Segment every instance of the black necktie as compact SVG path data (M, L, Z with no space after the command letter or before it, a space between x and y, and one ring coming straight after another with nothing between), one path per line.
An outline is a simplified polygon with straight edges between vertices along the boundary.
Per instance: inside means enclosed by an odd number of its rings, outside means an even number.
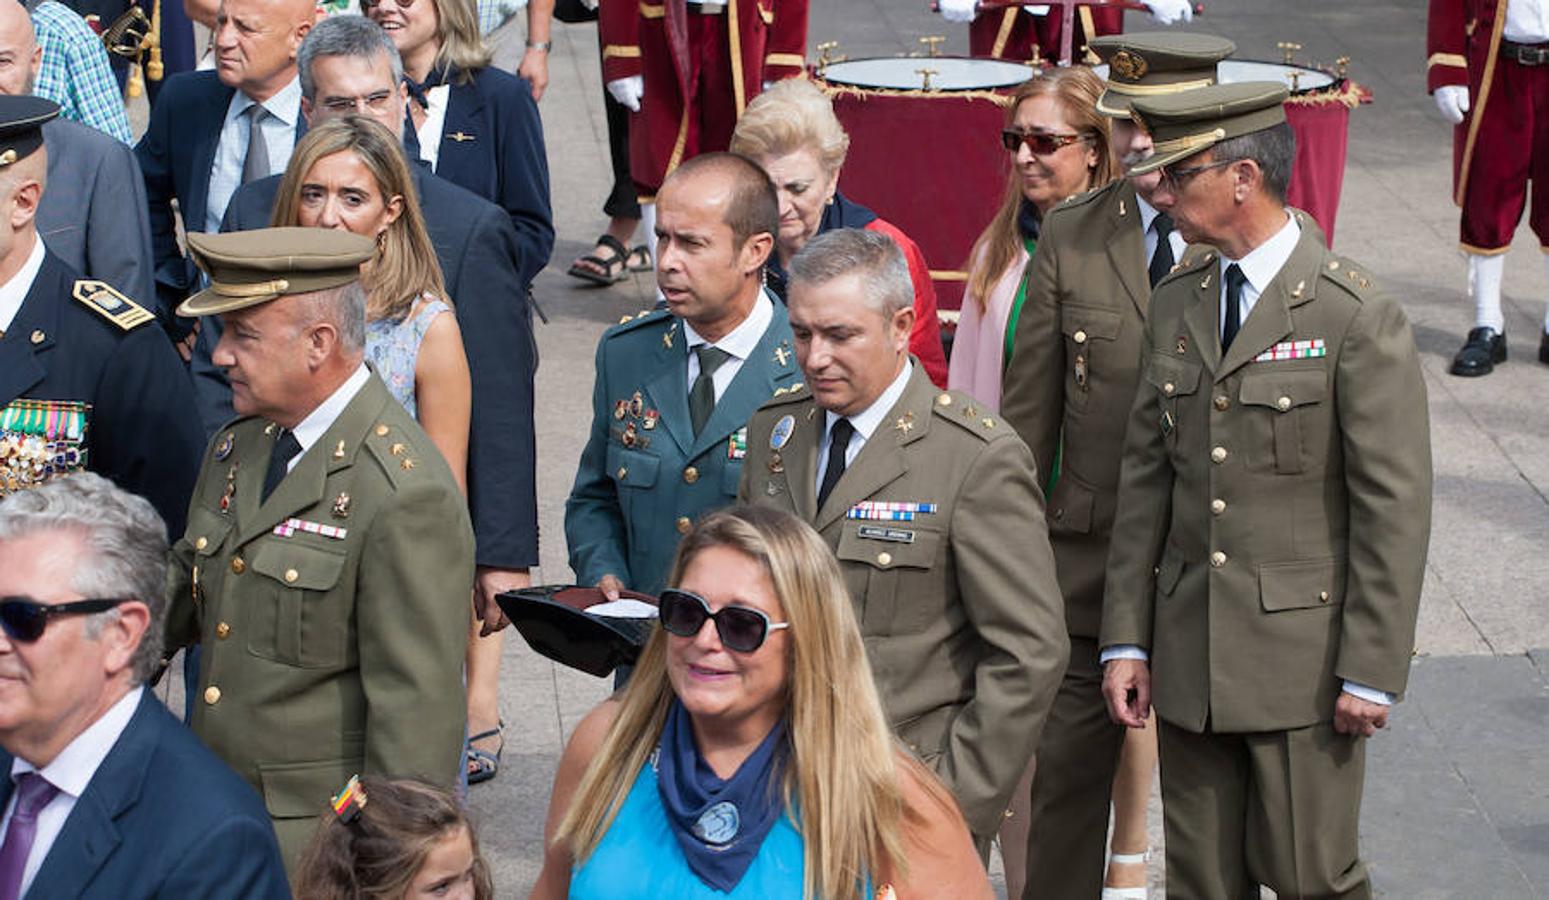
M265 502L287 473L289 462L301 452L301 448L293 433L288 430L282 430L272 451L266 471L260 500Z
M1223 353L1228 349L1241 328L1241 306L1243 299L1243 289L1247 279L1238 265L1234 263L1228 266L1225 273L1226 283L1226 306L1221 343Z
M715 395L713 379L714 372L731 356L728 352L707 344L703 344L694 349L698 358L700 370L692 386L689 396L689 406L693 432L697 436L703 428L710 417L715 405Z
M1156 246L1151 257L1148 268L1149 284L1153 287L1170 272L1176 262L1169 236L1173 230L1173 222L1167 213L1158 213L1151 224L1157 238Z
M830 444L824 476L817 495L817 506L820 510L845 471L847 451L855 429L848 419L840 417L836 420L830 431Z

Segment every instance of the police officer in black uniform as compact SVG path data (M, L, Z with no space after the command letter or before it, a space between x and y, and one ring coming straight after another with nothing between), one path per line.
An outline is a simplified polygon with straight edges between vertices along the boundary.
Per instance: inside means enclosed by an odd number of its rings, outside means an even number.
M0 96L0 207L10 215L0 217L0 497L80 468L90 469L151 500L174 535L181 534L203 444L189 378L152 313L104 282L84 279L46 249L33 220L43 192L47 161L40 127L59 113L56 103L32 96Z

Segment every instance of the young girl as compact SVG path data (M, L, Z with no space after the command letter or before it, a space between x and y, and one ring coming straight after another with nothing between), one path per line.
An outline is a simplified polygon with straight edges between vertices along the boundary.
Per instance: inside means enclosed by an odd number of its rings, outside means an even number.
M336 798L304 853L293 881L298 900L421 900L425 898L450 898L454 900L493 900L494 892L488 867L480 853L477 838L466 815L449 793L419 781L370 776L353 778Z

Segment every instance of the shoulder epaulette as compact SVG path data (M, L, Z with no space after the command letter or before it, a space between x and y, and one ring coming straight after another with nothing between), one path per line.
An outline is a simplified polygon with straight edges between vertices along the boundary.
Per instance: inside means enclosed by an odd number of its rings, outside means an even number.
M1208 264L1214 264L1217 259L1216 251L1212 248L1198 244L1189 246L1181 260L1172 267L1166 275L1162 277L1152 289L1153 294L1163 284L1180 277L1200 270Z
M1325 280L1331 281L1358 300L1364 299L1364 295L1372 289L1374 284L1374 277L1362 267L1344 257L1330 256L1321 267L1320 274Z
M962 391L950 390L939 392L932 403L932 408L937 417L949 421L982 440L989 441L1001 435L1014 434L1013 430L995 415L993 411Z
M82 279L75 282L73 290L74 299L96 312L126 332L155 319L155 315L113 287L99 280Z
M608 334L619 334L634 330L655 323L660 323L671 318L670 312L665 309L647 309L635 314L622 316L618 324L609 329Z
M408 432L394 427L387 422L379 422L371 427L364 442L365 447L377 460L395 485L405 478L414 477L414 472L424 464L424 456L412 442L413 438Z
M1088 205L1099 199L1105 198L1108 194L1122 186L1122 178L1103 186L1073 195L1060 202L1049 212L1072 209Z
M770 400L766 401L764 405L769 406L792 404L810 399L810 392L801 381L788 386L783 386L775 389Z

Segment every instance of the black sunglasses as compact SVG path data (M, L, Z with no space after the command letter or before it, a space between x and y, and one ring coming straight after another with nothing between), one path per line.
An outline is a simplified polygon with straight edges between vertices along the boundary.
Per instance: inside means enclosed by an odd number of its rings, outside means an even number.
M1052 155L1067 145L1087 140L1093 136L1089 133L1083 132L1062 134L1028 131L1008 127L1001 132L1002 145L1007 151L1016 152L1024 142L1033 154L1043 156Z
M726 606L712 614L705 599L693 593L676 589L665 589L658 597L658 614L660 623L667 632L681 637L692 638L698 634L707 619L714 621L721 642L727 649L742 653L752 653L762 646L770 631L790 628L789 622L773 623L763 611L741 606Z
M1210 163L1181 169L1174 169L1170 164L1160 167L1162 181L1171 193L1179 193L1193 178L1206 171L1230 165L1240 160L1221 160Z
M10 640L25 643L33 643L42 636L50 619L56 616L101 613L124 603L127 599L90 599L58 604L42 604L26 598L13 596L0 599L0 627Z

